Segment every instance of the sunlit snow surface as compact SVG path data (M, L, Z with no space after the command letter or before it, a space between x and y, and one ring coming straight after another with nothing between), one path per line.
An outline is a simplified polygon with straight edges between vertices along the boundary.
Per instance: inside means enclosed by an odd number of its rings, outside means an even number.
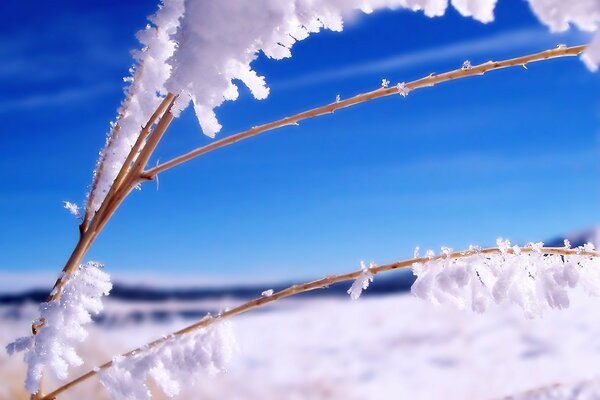
M548 312L542 319L527 320L519 309L492 307L484 316L434 306L407 295L370 296L368 292L358 301L338 297L292 300L277 304L263 312L254 312L233 320L240 350L227 374L197 382L194 387L187 388L178 398L224 399L500 399L513 394L517 399L600 399L600 384L592 379L600 376L600 300L577 294L568 310ZM168 324L147 323L129 324L121 328L98 326L93 329L81 352L88 369L113 356L115 352L124 351L190 322L179 319ZM0 399L26 398L22 388L23 367L19 357L9 358L4 353L0 357ZM3 317L0 332L1 345L27 331L30 306L19 319ZM211 303L190 303L126 304L130 307L148 311L155 307L178 309L211 308ZM107 398L97 381L79 388L63 398ZM108 300L107 315L123 309L123 304ZM11 315L8 308L0 309L0 315ZM226 306L220 302L216 307Z

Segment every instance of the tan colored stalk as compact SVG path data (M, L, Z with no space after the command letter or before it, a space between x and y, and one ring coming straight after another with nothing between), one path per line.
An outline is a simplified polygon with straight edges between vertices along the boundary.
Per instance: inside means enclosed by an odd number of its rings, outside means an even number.
M158 174L188 161L196 157L245 139L288 125L297 125L301 121L326 114L330 114L338 110L386 96L399 94L398 87L381 87L381 88L355 96L345 100L338 101L284 118L273 122L267 123L227 137L191 151L185 154L145 171L144 178L151 180ZM488 71L517 66L525 66L529 63L560 57L580 55L588 46L581 45L570 47L562 46L537 53L500 61L489 61L485 63L467 68L461 68L437 75L433 74L428 76L405 84L405 89L411 91L421 88L433 86L439 83L484 74Z
M59 298L67 276L73 273L80 264L82 259L97 236L129 192L140 182L139 177L145 164L141 164L139 159L143 156L143 161L147 162L148 158L146 154L151 153L166 130L173 117L169 110L174 101L175 97L170 93L163 101L149 120L128 155L121 169L100 208L93 216L89 225L85 230L81 231L80 237L75 248L63 269L61 276L57 280L47 301L52 301ZM164 113L156 126L150 137L146 142L150 129L158 117ZM136 164L130 168L131 163L140 151ZM39 326L33 328L35 332ZM151 148L147 151L149 144Z
M248 312L279 300L317 289L322 289L337 283L354 280L362 274L363 269L340 275L333 275L317 280L298 285L294 285L268 296L256 298L215 316L204 318L192 324L169 335L160 338L121 355L123 357L129 357L154 348L166 342L207 327L217 322ZM410 267L416 263L426 264L437 260L450 258L455 259L463 258L479 254L498 254L502 252L498 247L479 250L472 249L454 252L448 255L414 258L389 264L369 268L370 272L375 275L383 272ZM50 400L98 374L101 371L111 367L113 362L109 361L94 369L63 385L41 398L41 400ZM555 247L546 247L539 250L544 255L577 255L593 257L600 257L600 253L580 250ZM521 253L528 253L538 251L530 247L524 247L520 249ZM514 254L514 249L508 248L507 253Z

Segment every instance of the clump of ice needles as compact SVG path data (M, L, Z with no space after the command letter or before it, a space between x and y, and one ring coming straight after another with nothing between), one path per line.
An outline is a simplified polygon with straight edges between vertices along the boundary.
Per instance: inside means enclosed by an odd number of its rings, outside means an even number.
M600 296L600 258L589 254L595 251L593 244L587 244L572 251L561 254L548 254L543 252L543 243L531 243L524 247L512 246L509 241L499 239L497 243L499 251L495 253L485 252L474 248L460 257L452 257L449 249L438 258L425 262L414 263L412 269L417 278L411 289L413 295L436 304L451 304L461 309L469 307L475 312L484 312L490 303L500 303L509 302L520 306L528 318L541 316L545 310L552 308L562 309L569 306L568 289L579 286L591 295ZM565 242L565 249L568 250L569 243Z
M113 365L100 373L100 380L113 399L133 399L140 400L151 399L151 395L146 382L150 377L167 397L172 397L180 393L182 385L192 383L200 370L211 376L224 371L229 363L236 348L236 344L230 322L219 322L208 327L191 333L172 337L154 348L147 349L130 357L118 357L113 360Z
M43 303L39 305L40 316L39 325L43 325L35 335L20 338L9 344L6 348L9 354L23 352L27 367L26 390L31 393L35 393L38 389L41 377L46 368L54 374L58 379L63 380L67 378L69 367L82 365L83 361L75 351L75 346L86 339L88 333L84 326L92 321L91 315L99 313L103 308L101 298L109 293L112 287L109 275L101 270L101 264L94 262L88 262L77 269L68 279L58 300Z
M361 273L356 279L348 290L347 292L351 297L352 300L357 300L361 295L363 290L366 290L372 281L373 283L374 275L371 269L376 267L375 263L370 263L369 267L366 266L364 262L361 261Z

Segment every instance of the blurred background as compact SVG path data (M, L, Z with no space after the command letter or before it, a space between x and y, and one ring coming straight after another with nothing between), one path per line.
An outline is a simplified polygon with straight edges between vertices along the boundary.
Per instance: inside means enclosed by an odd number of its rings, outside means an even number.
M470 244L491 245L499 235L518 243L541 240L553 245L568 236L574 245L589 241L599 244L599 189L600 75L590 73L579 60L567 58L501 71L413 92L406 98L388 97L264 135L207 155L160 176L160 186L148 182L125 202L90 251L88 258L104 263L116 286L85 347L86 370L116 355L202 317L260 295L263 290L357 269L361 260L385 263L411 257L414 247L463 249ZM577 384L593 378L600 358L598 302L577 295L570 309L532 322L510 308L499 308L478 316L423 304L407 294L412 278L408 272L380 276L359 303L348 300L345 285L279 304L234 320L241 348L228 375L203 381L181 398L273 399L496 398L554 384ZM82 204L111 120L115 118L139 30L156 8L156 1L3 1L0 28L0 270L0 345L24 334L78 238L77 222L61 207L66 200ZM325 31L295 45L292 59L273 61L260 55L253 65L271 87L269 99L257 102L241 84L240 99L216 110L224 127L220 137L303 110L378 87L384 78L396 83L460 67L466 59L476 63L587 42L588 35L574 30L561 34L547 33L522 0L499 0L495 22L485 25L458 15L452 8L440 19L400 10L357 16L339 33ZM189 109L173 124L157 152L157 163L209 142ZM0 356L0 399L26 398L22 388L23 366L19 357ZM72 393L71 398L104 398L93 382Z

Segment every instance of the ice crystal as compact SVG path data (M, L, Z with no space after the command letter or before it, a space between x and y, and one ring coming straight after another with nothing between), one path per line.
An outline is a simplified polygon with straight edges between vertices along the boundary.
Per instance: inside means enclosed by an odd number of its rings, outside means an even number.
M465 70L469 70L473 68L473 67L470 60L465 60L462 65L461 69Z
M75 351L75 345L85 340L88 334L84 326L91 322L91 315L99 313L103 308L101 298L109 293L112 287L109 275L102 271L100 263L92 262L80 266L71 276L61 278L68 279L63 288L62 294L58 300L42 303L39 307L40 317L38 322L41 326L36 335L19 338L6 347L8 353L23 352L27 367L26 390L31 393L35 393L38 389L41 377L45 369L53 373L58 379L63 380L67 377L69 367L81 365L83 361Z
M408 89L405 82L402 82L397 84L397 88L398 92L401 96L405 97L409 94L410 90L409 87Z
M579 248L579 254L543 254L543 243L530 243L523 248L511 246L509 241L498 239L499 253L487 253L481 252L465 255L459 258L450 258L447 251L442 251L443 256L429 262L413 264L412 269L417 278L411 289L413 295L436 304L452 304L462 309L468 307L477 312L484 312L490 303L510 302L519 306L528 318L540 316L549 308L565 308L569 306L568 289L580 286L591 295L600 295L600 258L589 254L594 249L589 244Z
M273 289L268 289L270 290L266 290L261 293L261 296L265 297L269 297L273 295L274 291Z
M116 357L111 367L99 373L101 382L113 399L125 399L146 400L151 399L151 392L146 384L150 378L167 397L172 397L179 394L183 385L190 385L198 374L203 373L212 376L225 371L237 347L230 322L218 322L206 328L183 335L171 337L156 347L145 349L130 357Z
M382 82L381 84L382 88L388 88L390 83L390 81L384 78L383 80L382 78Z
M94 172L94 180L87 200L88 206L92 212L96 212L100 207L123 165L130 150L136 141L143 127L168 92L165 86L166 81L170 75L172 67L167 62L172 56L176 46L173 36L178 28L180 19L184 10L184 0L163 0L158 11L150 19L151 23L136 34L143 48L133 53L136 65L130 69L131 76L125 79L131 84L125 89L125 99L118 111L118 127L113 123L104 148L101 153Z
M377 266L372 262L368 268L363 261L361 261L361 272L360 274L353 283L347 292L351 297L352 300L357 300L361 295L363 290L366 290L368 287L370 282L374 282L373 281L374 276L370 269Z
M70 201L64 201L64 208L68 210L70 214L77 218L81 218L80 208L77 204L69 202Z

